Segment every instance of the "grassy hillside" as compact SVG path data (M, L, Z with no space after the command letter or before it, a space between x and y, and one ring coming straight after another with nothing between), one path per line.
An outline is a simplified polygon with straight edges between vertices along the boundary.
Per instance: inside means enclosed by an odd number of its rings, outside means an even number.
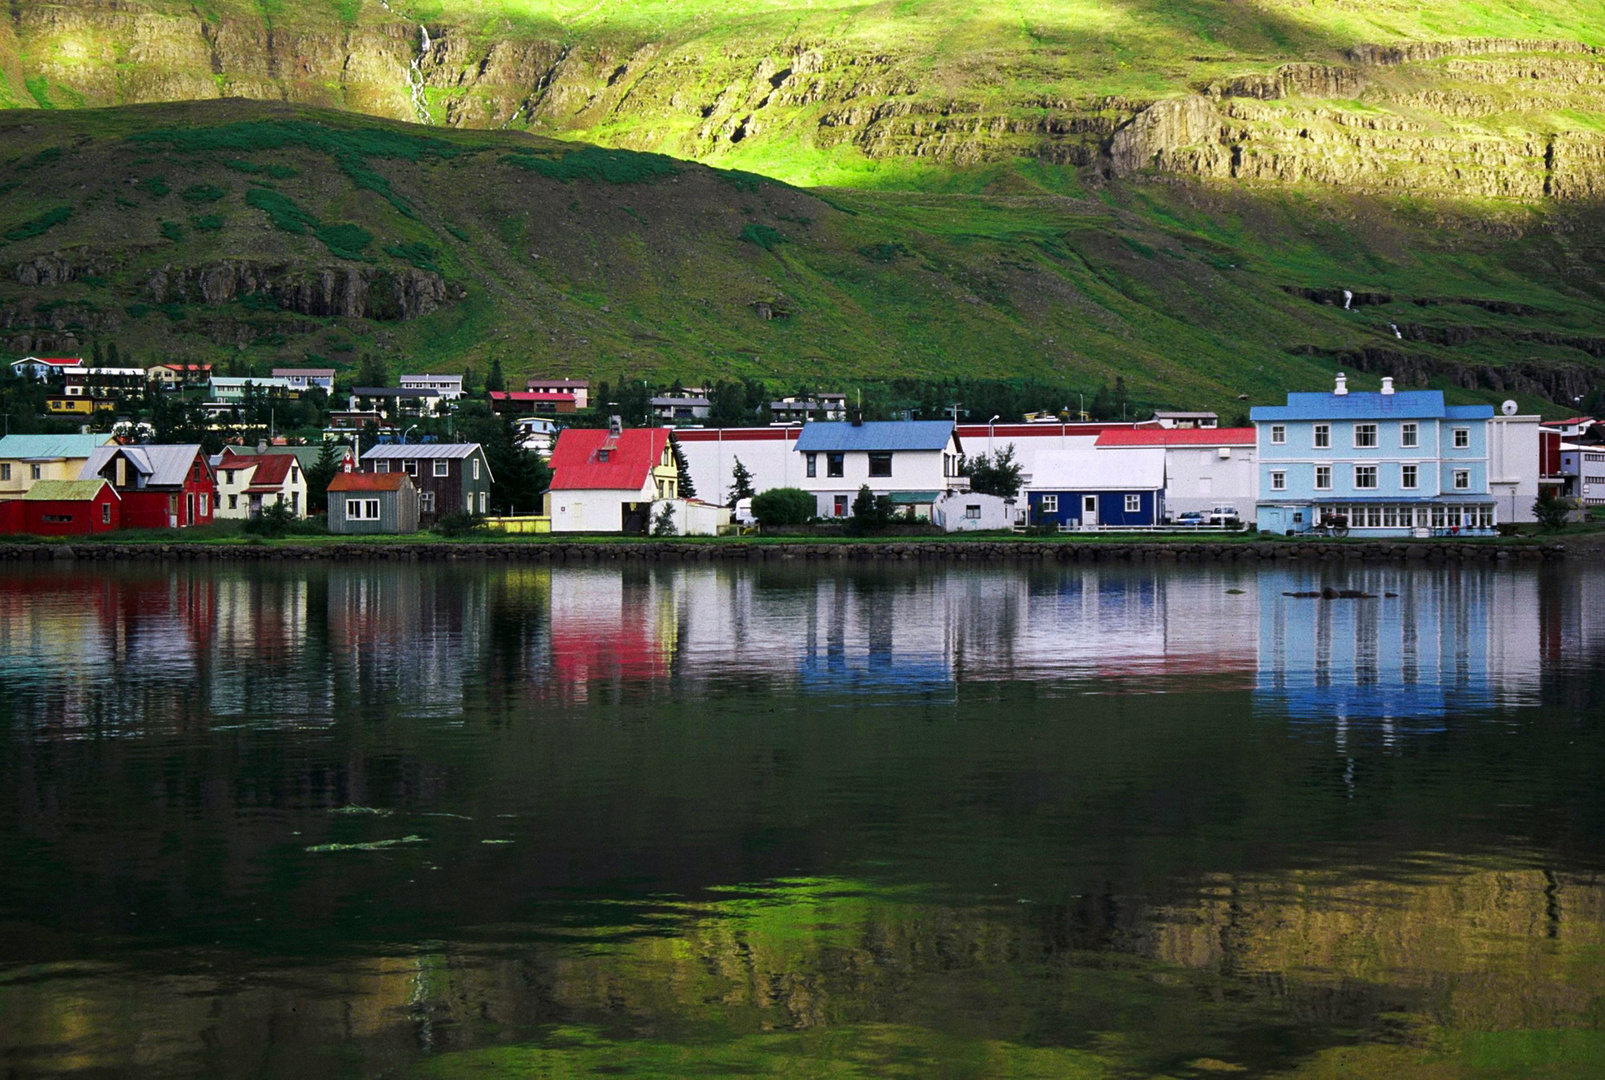
M1324 386L1336 365L1452 388L1465 399L1566 403L1591 391L1605 347L1597 215L1581 209L1410 204L1115 183L1088 197L802 191L744 173L506 133L430 129L304 108L235 102L0 114L0 335L11 353L78 352L112 341L141 359L226 360L246 367L308 361L351 367L370 350L398 369L481 370L496 356L508 372L699 379L746 374L835 388L886 376L1036 377L1090 390L1123 375L1136 398L1233 410L1292 388ZM1354 309L1342 310L1340 289L1356 293Z

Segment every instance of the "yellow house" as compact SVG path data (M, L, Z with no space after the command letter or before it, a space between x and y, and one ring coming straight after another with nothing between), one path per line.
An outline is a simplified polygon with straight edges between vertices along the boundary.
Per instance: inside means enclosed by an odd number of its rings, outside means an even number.
M78 415L87 416L99 412L114 412L118 406L115 398L55 395L46 398L46 412L50 415Z
M0 497L24 494L39 480L76 480L94 449L113 442L110 434L74 435L10 435L0 438Z

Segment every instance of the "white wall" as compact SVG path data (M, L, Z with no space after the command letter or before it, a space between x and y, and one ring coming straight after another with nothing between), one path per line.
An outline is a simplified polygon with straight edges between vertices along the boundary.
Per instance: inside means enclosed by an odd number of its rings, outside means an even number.
M725 430L722 438L708 441L690 441L682 437L678 441L694 485L697 498L714 503L728 502L734 462L737 457L752 475L752 487L756 494L773 488L802 486L802 458L792 450L800 428L763 430L764 435L785 430L786 438L742 439L738 433L741 429Z
M964 439L963 446L966 456L973 459L981 455L1003 450L1012 444L1015 450L1015 461L1021 466L1022 486L1028 486L1038 466L1038 455L1042 453L1060 454L1067 451L1074 452L1092 452L1097 440L1096 435L1061 435L1057 426L1043 424L1044 430L1041 435L999 437L991 438L970 436Z
M1187 512L1207 512L1217 505L1234 506L1243 521L1254 521L1258 491L1258 472L1254 446L1217 447L1167 446L1165 450L1165 512L1173 518ZM1123 448L1105 447L1098 453L1121 453ZM1221 448L1231 455L1225 459L1219 456Z
M1013 504L997 496L965 492L955 492L941 497L933 508L933 522L947 532L998 530L1010 528L1013 523ZM981 516L977 519L965 517L969 506L979 506Z
M1539 492L1540 452L1539 415L1511 416L1496 415L1490 424L1488 438L1488 472L1490 492L1497 500L1496 518L1497 522L1532 522L1536 520L1532 509Z
M833 516L835 495L844 494L851 498L866 484L876 495L900 491L944 491L955 485L956 478L945 475L944 454L954 453L951 441L948 450L912 450L892 452L892 476L872 478L869 474L869 451L845 451L843 477L828 477L828 452L816 451L816 477L802 476L796 485L815 494L820 517ZM806 453L795 452L798 473L806 473Z
M623 524L622 504L630 502L646 502L652 499L652 487L649 483L638 490L587 489L583 490L554 490L550 492L550 509L553 532L621 532Z

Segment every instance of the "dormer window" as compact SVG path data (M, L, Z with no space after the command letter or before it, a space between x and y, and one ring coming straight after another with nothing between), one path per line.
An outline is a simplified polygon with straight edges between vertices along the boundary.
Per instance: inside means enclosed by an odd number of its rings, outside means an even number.
M601 449L597 451L598 463L605 463L609 461L611 451L606 449Z

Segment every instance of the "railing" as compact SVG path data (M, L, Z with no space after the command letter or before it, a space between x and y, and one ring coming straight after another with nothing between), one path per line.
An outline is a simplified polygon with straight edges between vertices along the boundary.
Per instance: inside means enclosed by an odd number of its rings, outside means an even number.
M485 521L489 528L502 530L508 533L542 534L551 532L551 517L542 515L486 516Z

